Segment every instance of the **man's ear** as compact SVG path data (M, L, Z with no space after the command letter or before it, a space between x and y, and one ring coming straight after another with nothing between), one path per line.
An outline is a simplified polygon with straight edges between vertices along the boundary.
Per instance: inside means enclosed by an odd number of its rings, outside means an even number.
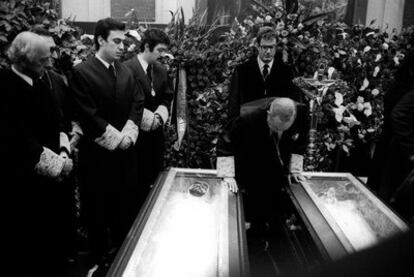
M102 46L105 40L101 37L103 36L98 36L98 39L97 39L99 46Z
M151 52L150 49L149 43L145 43L144 47L144 51L148 50L148 52Z

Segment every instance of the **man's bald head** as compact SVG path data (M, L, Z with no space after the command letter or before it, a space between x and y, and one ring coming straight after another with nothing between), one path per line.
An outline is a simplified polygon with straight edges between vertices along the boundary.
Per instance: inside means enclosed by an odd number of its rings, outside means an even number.
M276 132L282 132L290 128L295 120L297 111L296 104L292 99L288 98L275 98L272 102L268 111L267 121L269 126L270 130Z

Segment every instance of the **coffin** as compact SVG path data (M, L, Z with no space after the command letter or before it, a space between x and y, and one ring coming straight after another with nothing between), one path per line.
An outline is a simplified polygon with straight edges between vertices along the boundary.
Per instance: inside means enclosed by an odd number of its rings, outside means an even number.
M236 194L230 193L227 188L220 184L221 179L216 177L216 170L187 169L171 168L160 175L118 254L107 276L139 277L172 276L182 277L213 276L221 277L234 276L248 276L248 263L242 206L241 198Z
M359 250L373 246L394 235L409 230L407 224L401 219L358 180L350 173L309 173L304 173L307 180L303 182L291 185L286 189L289 196L289 202L293 203L293 207L290 211L286 212L285 227L288 231L291 242L297 249L299 260L304 264L310 267L316 263L321 263L331 260L335 260Z

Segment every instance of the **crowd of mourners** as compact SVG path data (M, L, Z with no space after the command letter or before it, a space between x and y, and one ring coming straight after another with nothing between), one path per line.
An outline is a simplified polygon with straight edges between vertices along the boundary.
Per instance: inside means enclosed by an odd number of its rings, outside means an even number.
M79 184L81 214L87 233L89 256L88 276L104 276L126 236L158 175L164 169L164 126L168 121L174 90L165 68L158 60L168 51L170 40L162 30L151 28L144 33L138 54L123 63L119 61L124 49L125 24L110 18L97 21L94 36L96 54L74 67L70 80L53 70L56 46L52 36L47 30L37 28L22 32L15 37L7 52L12 67L1 71L0 125L2 129L0 153L3 161L0 171L3 180L5 211L7 268L14 270L13 276L59 276L76 247L75 178ZM217 141L217 174L230 191L243 194L246 226L250 235L266 236L275 222L275 212L283 208L279 206L283 185L303 180L303 154L308 144L309 122L308 107L299 88L292 83L293 76L291 67L285 64L277 53L277 37L272 27L262 27L255 38L258 56L237 66L231 78L228 119ZM412 186L414 155L414 63L412 52L397 74L395 85L385 99L384 132L378 144L368 185L407 219L413 216L413 190Z

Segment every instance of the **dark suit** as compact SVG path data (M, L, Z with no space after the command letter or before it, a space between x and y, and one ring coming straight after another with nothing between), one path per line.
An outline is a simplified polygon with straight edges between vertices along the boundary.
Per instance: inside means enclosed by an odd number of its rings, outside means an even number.
M164 142L165 140L162 126L158 129L151 131L146 131L140 130L140 135L137 142L138 157L139 163L140 180L139 185L144 194L149 190L150 184L151 186L164 166ZM134 57L124 63L133 73L136 80L142 87L145 95L145 103L144 108L154 113L160 106L164 106L168 112L173 96L173 91L171 82L168 77L167 72L164 66L157 62L153 65L152 81L155 94L154 96L151 92L151 84L136 55Z
M307 146L309 125L307 119L308 115L306 106L298 105L298 113L293 125L283 133L280 140L277 135L270 131L267 122L267 111L270 105L272 99L261 99L243 105L240 116L230 121L220 136L217 148L217 156L235 156L235 176L240 188L245 190L247 194L245 204L246 220L261 222L267 221L276 214L275 210L282 185L286 183L289 172L290 162L292 153L294 153L302 155Z
M275 56L272 67L265 81L260 70L257 58L252 59L244 63L237 66L232 76L231 81L229 100L229 117L231 118L239 115L240 106L245 103L265 97L288 97L296 101L301 103L303 98L300 89L292 83L293 76L292 69L287 65L283 63L279 56Z
M110 151L96 143L95 139L102 136L109 125L121 131L129 119L138 126L141 120L143 108L143 92L128 69L121 63L115 62L116 79L115 80L108 69L95 56L86 61L80 64L75 69L71 83L74 99L84 135L81 142L79 150L80 175L81 179L81 194L83 207L89 232L90 245L96 263L102 262L102 258L110 247L119 247L126 235L139 209L136 200L137 195L136 188L137 177L135 147L124 150L117 149ZM110 239L113 245L108 245Z
M66 238L62 236L62 223L67 219L61 212L61 184L50 178L40 176L34 171L45 146L58 155L60 151L59 135L62 130L62 124L58 105L52 91L43 83L32 87L20 77L10 70L0 72L2 83L0 109L0 124L3 132L0 138L0 154L2 161L0 168L0 175L2 179L3 210L7 216L2 218L2 225L7 233L4 250L8 254L4 264L16 276L54 276L53 270L62 269L65 254L60 247ZM20 263L18 267L13 267L16 262ZM23 268L20 262L25 260ZM6 247L11 243L13 244L11 248Z

